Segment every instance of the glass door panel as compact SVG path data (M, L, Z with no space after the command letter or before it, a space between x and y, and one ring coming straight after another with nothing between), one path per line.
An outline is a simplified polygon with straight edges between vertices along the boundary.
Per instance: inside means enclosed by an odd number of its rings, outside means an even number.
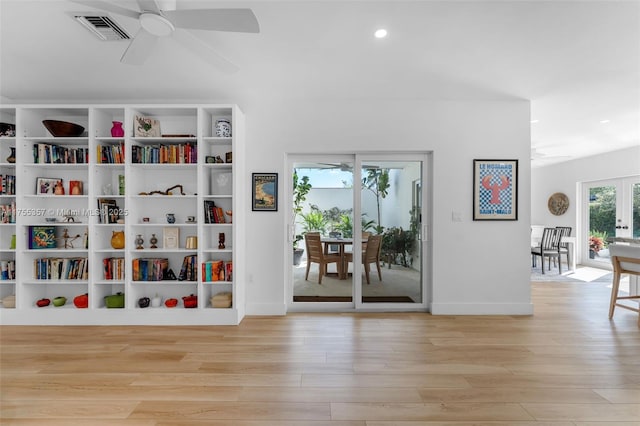
M422 222L422 161L392 161L375 159L375 157L363 157L361 164L360 226L362 243L352 246L360 248L360 252L348 257L349 271L353 270L354 263L362 264L361 283L361 304L381 303L390 304L423 304L422 261L423 257L421 236Z
M589 263L597 267L599 262L610 266L610 258L608 255L608 250L605 250L607 238L616 236L616 221L619 199L617 186L614 184L610 185L604 185L590 186L588 190L588 200L589 204L588 217L588 231L587 238Z
M353 243L353 156L346 157L326 156L319 158L308 156L293 163L293 188L294 234L297 241L297 252L294 248L293 283L293 302L348 303L353 307L353 286L352 275L345 271L346 255ZM316 241L310 236L315 233L319 234L320 241Z

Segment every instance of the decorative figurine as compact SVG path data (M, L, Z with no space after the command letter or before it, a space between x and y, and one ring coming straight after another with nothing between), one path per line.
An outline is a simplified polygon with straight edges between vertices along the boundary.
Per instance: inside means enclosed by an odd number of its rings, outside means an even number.
M175 223L175 215L172 213L167 213L166 216L167 223L171 224Z
M155 234L152 234L152 236L149 241L150 241L151 245L150 247L151 249L155 249L157 248L157 244L158 240Z
M225 247L225 233L219 233L219 242L218 249L224 249Z
M229 223L232 223L232 210L226 210L225 212L229 218Z
M141 234L138 234L135 240L136 248L137 249L144 249L143 245L144 241Z

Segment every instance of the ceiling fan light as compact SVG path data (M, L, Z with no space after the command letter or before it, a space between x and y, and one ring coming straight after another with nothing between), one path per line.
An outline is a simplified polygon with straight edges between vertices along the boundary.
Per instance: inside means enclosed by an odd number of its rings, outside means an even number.
M151 34L159 37L171 35L175 30L174 26L169 20L162 16L154 13L142 13L139 18L141 26L148 32Z

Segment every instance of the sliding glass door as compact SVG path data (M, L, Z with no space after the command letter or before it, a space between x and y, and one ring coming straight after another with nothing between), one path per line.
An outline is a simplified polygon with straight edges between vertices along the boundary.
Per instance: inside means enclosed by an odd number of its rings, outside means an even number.
M347 309L370 310L426 310L425 257L426 241L423 222L424 216L426 154L351 155L290 155L288 165L292 177L290 190L291 218L287 223L289 242L294 246L288 294L289 306L291 310L342 310Z

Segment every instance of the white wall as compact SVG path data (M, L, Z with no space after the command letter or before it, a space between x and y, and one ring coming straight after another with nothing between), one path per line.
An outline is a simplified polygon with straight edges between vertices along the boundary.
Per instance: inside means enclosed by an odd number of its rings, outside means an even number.
M577 235L578 229L578 218L580 211L578 204L579 183L636 175L640 174L640 146L621 150L533 169L531 175L531 220L533 225L564 226L571 226L575 232L571 235ZM555 216L549 212L547 205L548 199L555 192L562 192L569 197L570 204L566 213L561 216Z
M433 197L432 214L433 267L431 276L433 284L431 311L436 314L531 314L529 237L530 215L530 107L527 101L464 102L392 101L280 101L272 99L252 102L242 107L247 119L247 172L279 172L280 204L277 213L249 212L247 219L247 314L282 314L286 311L285 286L288 272L290 245L286 240L286 225L290 218L290 207L284 204L286 153L433 152L433 182L423 182L432 186ZM519 217L517 221L472 222L472 162L474 158L499 159L519 159ZM452 222L452 212L461 212L462 222Z

